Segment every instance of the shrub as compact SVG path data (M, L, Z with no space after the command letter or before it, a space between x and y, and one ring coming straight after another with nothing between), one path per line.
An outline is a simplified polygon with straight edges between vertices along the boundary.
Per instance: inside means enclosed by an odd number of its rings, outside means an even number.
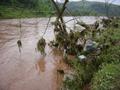
M70 64L74 70L75 72L74 79L72 80L68 79L64 81L64 88L70 90L82 90L83 89L85 85L89 84L91 82L91 78L92 78L96 70L97 70L95 66L92 62L81 62L77 59L76 59L72 61L71 60Z
M103 51L100 56L98 56L95 63L98 65L96 66L102 65L102 63L119 63L120 61L120 46L112 46L107 50Z
M101 70L100 70L95 74L93 79L92 82L92 87L91 85L92 89L93 90L120 90L120 76L119 78L120 74L120 67L119 69L120 65L120 64L106 64L108 65L104 65Z

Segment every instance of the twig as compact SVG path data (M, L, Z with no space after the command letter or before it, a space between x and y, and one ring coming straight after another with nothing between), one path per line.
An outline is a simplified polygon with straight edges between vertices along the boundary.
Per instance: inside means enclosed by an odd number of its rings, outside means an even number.
M42 36L42 38L45 34L48 28L51 18L51 16L50 16L46 27L44 32Z

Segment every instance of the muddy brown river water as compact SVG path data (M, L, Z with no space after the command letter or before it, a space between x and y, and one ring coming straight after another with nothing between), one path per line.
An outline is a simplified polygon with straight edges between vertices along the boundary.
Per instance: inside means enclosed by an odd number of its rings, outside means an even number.
M21 22L22 24L21 31L20 33L19 21L21 21L16 19L0 20L0 90L58 90L62 83L62 78L64 77L58 74L60 73L57 73L57 69L60 68L67 70L68 68L62 61L62 52L58 50L54 49L53 51L47 44L45 50L47 55L46 56L42 56L36 49L37 42L43 34L45 30L45 28L47 24L48 18L41 18L37 19L34 18L30 19L22 19ZM50 24L46 32L44 36L48 44L49 41L54 39L54 35L53 30L54 27ZM20 54L17 44L17 42L20 38L22 42L22 49ZM74 24L72 23L74 22L69 22L68 25L68 27ZM86 19L88 18L82 18L85 19L91 23L91 20ZM54 18L53 17L51 21L53 21L56 19ZM67 20L71 19L70 17L68 18L65 19ZM37 25L34 23L38 22L38 24Z

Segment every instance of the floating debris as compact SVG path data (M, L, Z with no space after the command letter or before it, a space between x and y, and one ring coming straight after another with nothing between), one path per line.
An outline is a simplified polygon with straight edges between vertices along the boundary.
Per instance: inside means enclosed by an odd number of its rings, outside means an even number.
M21 40L18 40L17 43L19 50L19 52L21 52L22 44Z
M40 51L42 55L46 55L45 50L46 42L44 38L42 38L38 41L37 46L38 51Z

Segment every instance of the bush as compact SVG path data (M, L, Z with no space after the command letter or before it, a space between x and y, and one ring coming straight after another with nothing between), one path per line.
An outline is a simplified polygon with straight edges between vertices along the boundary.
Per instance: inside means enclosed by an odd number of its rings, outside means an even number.
M97 70L96 67L91 61L87 62L80 62L80 61L76 59L72 61L71 60L70 64L74 70L75 72L74 79L72 80L68 79L64 81L64 87L65 89L74 90L82 90L83 89L85 85L89 84L91 81L91 79L96 71Z
M63 82L63 85L62 90L82 90L81 87L81 80L80 80L75 77L73 80L72 80L68 78Z
M92 89L93 90L120 90L120 76L119 78L120 74L120 67L119 69L120 65L120 64L106 64L108 65L104 65L101 70L98 71L95 75L92 81L92 87L91 85Z
M98 56L95 63L98 65L96 66L102 65L102 63L119 63L120 61L120 46L111 46L108 50L104 50L101 54L102 55Z
M100 43L110 43L112 41L116 41L120 40L120 29L118 28L110 27L106 29L102 32L101 32L100 36L96 36L95 40L99 42ZM120 23L120 20L119 21Z
M93 82L91 90L120 90L119 86L120 84L120 76L119 78L120 73L117 72L120 72L120 71L118 63L120 63L120 41L120 30L116 29L117 30L112 30L110 29L109 31L105 31L103 35L105 36L103 38L101 34L101 37L98 41L102 44L104 44L104 38L105 40L105 46L107 42L108 45L109 43L109 47L105 48L103 48L100 54L96 56L91 56L91 54L87 54L87 56L89 59L89 60L81 62L78 60L73 60L71 63L71 65L76 73L75 74L75 79L73 80L68 80L64 83L66 87L70 90L78 90L82 89L87 85L91 83L91 81ZM111 40L115 42L114 46L111 42ZM101 71L101 67L103 67L102 69ZM94 73L99 72L96 74ZM100 76L100 80L99 78ZM113 83L114 81L114 85Z

